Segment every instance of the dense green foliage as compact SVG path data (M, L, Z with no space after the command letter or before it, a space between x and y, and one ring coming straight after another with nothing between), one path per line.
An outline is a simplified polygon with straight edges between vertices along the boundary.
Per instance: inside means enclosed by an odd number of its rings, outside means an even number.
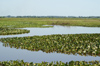
M0 35L7 35L11 34L9 35L14 34L18 34L29 33L30 31L29 30L21 29L17 29L4 27L0 27Z
M82 54L87 55L93 55L97 56L96 55L100 56L100 34L72 34L74 35L70 34L68 35L55 35L39 36L25 37L21 37L17 38L19 37L11 38L4 38L0 39L0 42L1 40L4 44L4 46L8 46L18 48L25 49L33 51L36 51L41 50L48 53L49 52L55 52L68 54L72 53L73 54L79 53L77 54L84 55Z
M14 61L10 60L12 61L6 61L0 62L0 66L99 66L100 64L100 62L98 61L88 61L90 62L82 61L71 61L68 63L69 62L64 63L60 61L61 62L56 61L58 62L50 62L52 63L47 62L37 63L29 62L31 63L27 62L22 61L24 60L19 61L19 60Z

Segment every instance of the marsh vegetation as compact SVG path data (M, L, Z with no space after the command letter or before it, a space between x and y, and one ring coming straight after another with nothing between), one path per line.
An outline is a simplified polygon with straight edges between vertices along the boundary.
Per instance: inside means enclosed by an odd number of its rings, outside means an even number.
M0 35L9 35L20 34L29 33L30 31L29 30L21 29L17 29L5 27L0 27Z
M17 28L30 27L44 27L41 25L60 25L75 26L81 26L96 27L100 27L100 18L0 18L0 27L3 26L1 27L8 26L9 26L13 28Z
M49 63L44 61L45 62L40 63L36 63L30 62L31 63L27 62L25 62L22 60L11 61L13 60L9 61L5 61L1 62L0 63L1 66L6 66L4 65L9 66L99 66L100 64L100 62L98 61L88 61L90 62L82 61L72 61L64 63L60 61L58 62L59 61Z
M69 34L71 35L67 34L62 35L56 34L57 35L52 35L36 36L21 37L5 38L1 38L0 41L4 43L3 46L7 47L11 47L11 48L13 47L19 49L19 48L24 49L26 49L32 51L37 51L42 50L42 51L47 53L54 52L68 54L72 54L87 55L96 56L100 56L100 34ZM45 25L56 25L73 26L81 26L96 27L100 27L100 19L98 18L92 18L88 19L84 18L85 19L81 18L0 18L0 35L18 34L27 33L29 33L29 30L15 29L17 28L34 27L51 27L49 26L42 26ZM82 61L71 61L68 63L58 62L55 64L51 62L51 63L46 62L40 63L36 63L37 66L39 64L40 66L43 65L51 64L52 65L57 66L57 64L60 65L64 65L62 66L67 65L65 66L69 65L71 66L72 65L76 65L74 64L79 65L79 64L84 65L89 65L93 66L94 65L98 65L100 64L99 61L88 61L90 62ZM25 65L33 65L33 63L30 63L22 61L15 60L16 61L2 61L1 60L0 65L4 66L2 65L12 65L10 64L14 65L17 64L22 65L20 64Z
M5 44L2 44L6 47L8 46L12 48L13 47L19 49L17 48L25 49L33 51L37 51L42 50L42 51L47 53L54 52L60 53L71 54L77 54L75 53L82 55L91 55L100 56L100 40L99 42L100 38L100 35L98 34L72 34L68 35L55 35L39 36L25 37L17 38L19 37L11 38L4 38L0 39L0 41L1 41Z

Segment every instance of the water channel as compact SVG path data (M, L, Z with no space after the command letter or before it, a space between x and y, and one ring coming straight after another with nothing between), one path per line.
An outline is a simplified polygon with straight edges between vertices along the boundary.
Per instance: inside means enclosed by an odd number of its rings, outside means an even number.
M55 53L47 53L40 51L31 51L23 49L19 49L7 47L4 47L2 42L0 42L0 61L1 61L18 60L16 59L21 60L25 60L23 61L28 62L41 63L43 61L49 62L53 61L57 61L68 62L73 60L74 61L89 61L96 60L100 60L100 57L99 56L93 57L95 56L81 56L77 54L78 55L69 54L71 55L59 53L53 52ZM60 34L87 34L96 33L100 33L99 29L100 31L100 28L98 27L89 27L73 26L60 26L54 25L53 27L47 28L21 28L24 29L30 30L30 33L14 35L0 35L0 38L14 37L18 37L33 36L37 35L40 36L45 35Z

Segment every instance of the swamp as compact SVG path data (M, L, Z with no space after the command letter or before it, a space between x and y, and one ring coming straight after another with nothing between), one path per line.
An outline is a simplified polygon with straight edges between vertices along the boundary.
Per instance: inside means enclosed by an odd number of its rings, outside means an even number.
M74 66L95 66L93 65L97 66L100 65L100 26L100 18L0 18L0 65L3 66L10 66L8 65L15 66L13 65L20 66Z

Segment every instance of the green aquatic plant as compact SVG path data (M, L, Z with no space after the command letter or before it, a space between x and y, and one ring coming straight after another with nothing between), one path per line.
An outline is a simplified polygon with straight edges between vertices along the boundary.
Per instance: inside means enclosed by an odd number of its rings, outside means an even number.
M100 61L87 61L89 62L85 61L73 61L67 62L65 63L60 61L58 62L59 61L53 62L49 62L51 63L47 62L36 63L30 62L25 62L22 60L14 60L16 61L10 60L12 61L3 61L1 62L0 60L0 66L99 66L100 65Z
M3 44L5 47L10 46L11 48L13 47L19 49L17 48L26 49L32 51L37 51L42 50L44 52L48 52L46 53L52 52L63 53L68 54L72 54L87 55L96 56L100 56L100 34L71 34L67 35L54 35L38 36L34 36L22 37L6 38L1 38L0 41L1 41L5 44Z
M20 48L22 49L26 49L32 51L37 51L42 50L42 51L47 53L52 52L62 53L69 54L74 54L85 55L100 56L100 34L78 34L80 35L74 34L76 35L55 35L39 36L26 37L18 38L19 37L11 38L4 38L0 39L4 44L2 44L6 47L12 47L10 48L14 47L18 49ZM26 33L30 32L28 30L16 29L13 28L17 28L34 27L51 27L49 26L42 26L45 25L60 25L77 26L83 26L96 27L100 27L100 19L98 18L93 18L89 19L85 18L84 19L82 18L0 18L0 35L18 34ZM26 66L30 65L31 66L48 66L46 65L50 66L74 66L72 65L77 66L98 66L100 64L99 61L93 61L89 62L81 61L72 61L68 63L57 62L55 65L54 64L53 62L49 63L31 63L20 61L2 61L1 63L0 61L0 65L3 66L24 66L22 65Z
M29 33L31 31L24 29L18 29L5 27L0 27L0 35L7 35L18 34Z

